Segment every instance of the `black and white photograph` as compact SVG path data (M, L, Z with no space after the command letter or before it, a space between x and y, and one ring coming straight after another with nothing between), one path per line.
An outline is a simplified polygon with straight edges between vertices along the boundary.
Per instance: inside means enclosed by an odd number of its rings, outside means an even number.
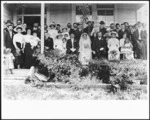
M106 102L105 104L108 105L109 101L115 101L119 108L120 101L132 102L143 101L146 103L149 101L149 1L3 1L1 5L1 80L2 100L5 104L4 115L6 119L8 109L9 113L11 108L7 102L17 102L19 107L19 100L25 107L25 104L21 101L40 101L41 105L43 101L50 103L52 101L61 101L62 105L66 101L84 102L89 101L94 102ZM102 106L100 111L108 111L105 109L111 109L114 113L113 107L106 106ZM7 118L20 118L21 114L14 117L12 113ZM87 116L75 117L80 118L92 118L87 111ZM138 103L141 112L145 105ZM127 105L125 109L128 114L131 108ZM59 118L61 117L51 115L50 118ZM87 108L91 110L87 103L86 109ZM137 112L137 117L140 116L139 112ZM110 116L106 113L105 118ZM57 110L60 106L56 104ZM98 104L98 111L100 108L99 103ZM63 106L64 110L68 106ZM100 114L95 108L96 113ZM69 118L73 113L67 116ZM116 118L121 118L121 116L117 116ZM76 105L80 109L79 104ZM25 118L29 118L25 114ZM98 118L97 114L94 118ZM149 110L146 107L145 110ZM127 116L125 118L131 118ZM62 108L60 109L64 112Z

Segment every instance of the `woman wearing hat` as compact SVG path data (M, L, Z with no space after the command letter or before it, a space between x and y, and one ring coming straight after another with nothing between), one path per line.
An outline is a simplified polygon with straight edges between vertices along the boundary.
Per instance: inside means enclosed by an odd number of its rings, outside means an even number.
M62 28L62 33L63 37L64 37L66 33L68 37L66 38L69 39L70 39L70 36L67 30L67 28Z
M63 44L62 40L63 38L62 34L58 34L60 35L57 35L55 40L54 43L54 49L57 49L61 51L59 52L63 51Z
M22 28L21 27L17 27L16 30L17 30L17 34L14 35L13 40L13 44L17 52L18 51L21 55L19 62L19 66L17 67L23 67L23 54L25 42L24 37L21 32L22 32Z
M113 31L111 33L111 37L108 41L108 50L109 48L108 53L108 60L119 60L120 58L119 45L119 40L115 37L117 37L117 33Z
M50 36L53 40L54 41L55 40L57 35L58 35L58 32L55 28L55 24L51 24L49 27L51 28L48 30L48 32Z

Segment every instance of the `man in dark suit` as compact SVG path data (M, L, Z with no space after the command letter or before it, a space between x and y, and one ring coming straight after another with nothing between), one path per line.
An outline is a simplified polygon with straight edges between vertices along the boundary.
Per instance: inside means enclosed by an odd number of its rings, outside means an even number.
M67 54L78 54L79 44L78 40L76 38L75 40L75 35L73 31L71 34L70 32L70 38L67 42L66 49L67 47Z
M118 32L119 37L118 38L119 40L123 38L124 33L127 33L127 37L129 37L129 33L126 29L124 24L121 24L121 28Z
M4 45L6 48L10 48L13 54L15 53L15 48L13 44L13 34L14 36L13 29L13 25L11 24L8 26L7 27L4 31Z
M142 49L146 49L144 47L143 37L144 35L143 36L144 33L142 29L142 25L139 21L137 24L138 28L134 31L133 36L133 41L135 42L136 46L136 50L135 51L138 59L144 59L143 56L143 52L144 50Z
M98 32L97 35L96 39L95 39L93 44L92 47L93 52L99 60L101 58L106 58L106 57L107 53L106 55L107 50L106 52L107 48L107 44L106 40L104 40L102 36L102 32Z
M105 33L107 33L105 26L105 22L104 21L100 21L100 27L99 31L102 33L102 37L104 37Z
M87 22L87 26L86 29L85 27L83 31L89 35L90 37L91 35L91 33L93 29L92 22L90 21Z

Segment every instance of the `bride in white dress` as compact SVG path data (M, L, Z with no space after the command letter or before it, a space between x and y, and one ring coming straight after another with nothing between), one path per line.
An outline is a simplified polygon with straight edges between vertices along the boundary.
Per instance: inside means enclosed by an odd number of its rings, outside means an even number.
M80 38L79 45L79 58L78 58L82 65L88 65L90 60L92 59L92 53L91 46L91 42L90 38L87 33L83 33Z

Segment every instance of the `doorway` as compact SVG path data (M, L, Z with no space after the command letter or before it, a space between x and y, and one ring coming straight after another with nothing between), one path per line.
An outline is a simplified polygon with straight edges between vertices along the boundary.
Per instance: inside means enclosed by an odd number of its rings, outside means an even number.
M24 16L24 23L26 23L28 25L26 26L33 27L33 24L36 23L40 24L40 18L42 17L38 16Z

